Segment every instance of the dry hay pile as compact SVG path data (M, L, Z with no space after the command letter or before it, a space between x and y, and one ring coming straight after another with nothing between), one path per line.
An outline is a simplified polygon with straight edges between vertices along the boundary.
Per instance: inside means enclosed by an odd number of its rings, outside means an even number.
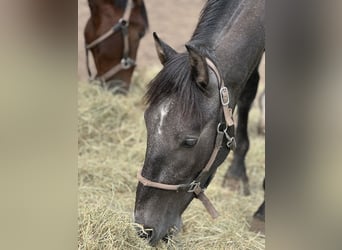
M79 154L78 158L79 176L79 249L152 249L146 242L136 236L132 219L137 181L136 176L137 171L142 165L144 159L146 139L146 132L143 118L144 104L142 98L145 91L145 85L159 69L152 69L135 73L133 86L130 94L126 97L113 95L87 83L79 83L78 100L78 107L79 117L78 132ZM184 229L167 244L160 242L157 249L265 249L265 238L248 230L249 226L248 222L251 216L261 203L263 199L262 182L264 175L264 138L256 135L257 119L260 112L254 107L252 111L250 120L251 148L247 158L247 165L252 194L246 197L237 192L233 192L221 187L223 177L231 159L232 155L222 164L208 189L207 194L221 215L214 222L198 200L193 201L183 215Z

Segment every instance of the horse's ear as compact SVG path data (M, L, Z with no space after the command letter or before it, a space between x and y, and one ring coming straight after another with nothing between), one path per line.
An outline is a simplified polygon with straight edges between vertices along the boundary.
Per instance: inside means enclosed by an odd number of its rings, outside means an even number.
M191 45L189 44L185 44L186 48L189 53L189 56L191 68L191 74L193 78L196 82L201 88L206 88L208 84L209 80L208 73L208 69L205 57L201 55L197 49Z
M157 36L156 32L153 32L153 35L155 43L156 50L161 63L164 65L169 59L177 53L176 51L164 42Z

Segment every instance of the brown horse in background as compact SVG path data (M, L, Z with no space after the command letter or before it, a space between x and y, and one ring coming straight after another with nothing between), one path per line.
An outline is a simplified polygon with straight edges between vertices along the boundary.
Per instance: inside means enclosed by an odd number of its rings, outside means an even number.
M143 0L88 0L88 4L90 9L91 15L85 27L84 33L85 43L87 69L90 80L99 82L101 86L115 93L125 94L128 92L133 72L136 65L135 62L140 41L148 28L148 21L146 9ZM93 77L89 64L89 50L92 53L97 72Z

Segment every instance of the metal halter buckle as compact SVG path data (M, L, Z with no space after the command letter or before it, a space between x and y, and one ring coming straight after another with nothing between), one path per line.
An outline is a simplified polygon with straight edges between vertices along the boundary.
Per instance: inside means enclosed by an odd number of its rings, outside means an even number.
M196 181L194 181L190 183L189 186L190 186L187 192L194 192L195 194L199 194L202 190L200 186L200 182Z
M227 87L222 87L220 90L220 96L222 105L225 106L229 104L229 95Z

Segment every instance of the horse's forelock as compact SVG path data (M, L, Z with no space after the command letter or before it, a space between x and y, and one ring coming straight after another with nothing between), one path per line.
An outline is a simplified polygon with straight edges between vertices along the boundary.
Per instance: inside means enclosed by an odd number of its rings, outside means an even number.
M177 55L165 64L165 66L149 84L145 97L146 103L151 106L157 105L166 99L171 98L177 99L176 102L184 115L190 115L201 117L202 112L201 107L201 101L204 95L203 92L192 79L191 74L189 60L187 52Z

